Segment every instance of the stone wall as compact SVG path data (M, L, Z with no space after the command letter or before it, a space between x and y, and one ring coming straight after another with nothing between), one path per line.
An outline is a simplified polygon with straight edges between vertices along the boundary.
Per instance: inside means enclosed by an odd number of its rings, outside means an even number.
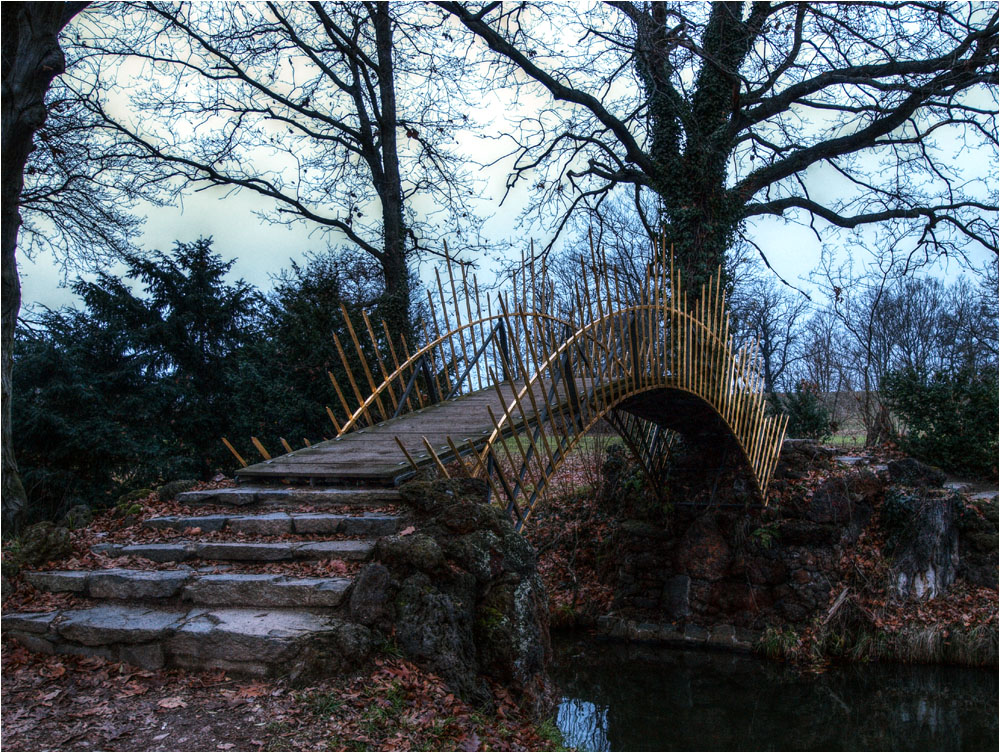
M441 676L455 692L470 701L488 705L492 698L486 683L501 683L525 709L544 719L552 709L554 692L545 670L551 658L547 594L536 569L536 553L501 510L485 504L486 484L474 479L413 482L401 488L403 499L414 509L414 526L378 541L373 562L362 569L350 597L351 619L389 637L404 655Z
M679 505L659 521L624 519L616 527L609 559L615 562L613 616L622 619L611 632L622 632L622 624L672 624L682 637L688 625L758 631L770 626L803 626L827 609L836 592L841 558L854 545L888 495L913 501L891 557L900 598L932 598L962 575L974 584L996 587L996 535L984 531L991 524L980 516L963 517L961 497L927 485L941 482L937 476L913 477L913 460L876 469L860 466L846 469L833 461L833 452L812 442L787 441L772 486L772 504L763 509L732 506Z

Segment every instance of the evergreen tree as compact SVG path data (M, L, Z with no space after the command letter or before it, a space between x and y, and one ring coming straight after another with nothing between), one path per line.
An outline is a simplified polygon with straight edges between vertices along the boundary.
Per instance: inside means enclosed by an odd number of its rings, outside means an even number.
M268 380L281 386L272 397L268 418L278 436L320 438L332 435L334 430L326 412L328 405L343 422L345 415L329 379L331 373L342 386L348 384L342 360L337 352L334 337L338 338L346 355L354 365L354 378L362 385L366 379L344 319L342 308L347 311L355 327L364 327L361 311L371 309L378 301L381 288L378 269L361 255L331 251L321 254L307 255L304 267L296 263L276 277L274 290L268 297L268 348L273 356L263 361L278 370ZM374 374L378 373L374 354L366 351L371 348L369 338L361 337L360 342ZM374 317L370 322L377 336L381 334L380 321Z

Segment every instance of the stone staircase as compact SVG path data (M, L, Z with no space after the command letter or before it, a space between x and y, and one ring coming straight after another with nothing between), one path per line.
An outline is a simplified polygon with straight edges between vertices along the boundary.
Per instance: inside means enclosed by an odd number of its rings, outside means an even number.
M148 518L141 523L150 541L96 544L94 551L108 557L127 557L139 567L25 572L25 581L40 591L71 594L74 606L47 612L14 612L2 615L2 633L39 652L101 656L151 669L166 667L216 668L243 675L269 677L336 671L362 659L371 647L371 631L348 620L348 599L356 572L371 558L377 539L398 532L407 520L395 488L238 487L179 494L184 514ZM296 565L311 565L309 576L295 573Z

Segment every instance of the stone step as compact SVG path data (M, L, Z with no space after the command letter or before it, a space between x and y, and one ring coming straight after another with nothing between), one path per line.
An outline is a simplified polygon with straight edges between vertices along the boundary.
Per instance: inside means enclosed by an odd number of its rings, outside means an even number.
M151 518L142 523L145 527L156 529L171 529L182 530L190 528L198 528L205 532L228 531L269 535L293 534L342 534L354 536L375 537L391 535L399 529L401 518L393 515L365 514L356 516L328 513L297 513L273 512L254 515L167 516Z
M178 598L182 601L205 605L332 608L340 604L352 581L348 578L326 577L297 578L275 574L208 573L191 570L160 570L107 569L90 571L51 571L25 572L25 580L37 589L56 593L68 592L96 599L134 600Z
M982 491L971 494L971 499L978 500L994 500L1000 497L1000 491L993 490L991 491Z
M188 491L177 495L177 501L184 504L193 505L207 504L240 507L259 505L300 505L366 507L390 505L402 501L398 491L391 488L346 488L334 487L314 488L292 487L244 487L240 486L211 490Z
M960 493L970 492L973 488L971 484L967 482L955 481L948 481L943 484L943 488Z
M368 540L338 540L331 541L227 542L199 541L175 541L159 543L142 543L125 545L111 544L100 544L93 547L93 551L113 557L128 556L138 556L157 562L177 562L195 559L210 560L226 560L250 562L329 559L362 560L369 558L375 542Z
M218 609L164 609L118 604L108 604L88 608L39 613L8 613L0 621L4 635L14 638L32 650L41 652L100 656L150 669L166 667L219 668L238 674L263 677L293 676L304 671L320 672L335 671L363 657L371 647L370 633L362 627L331 616L302 610Z

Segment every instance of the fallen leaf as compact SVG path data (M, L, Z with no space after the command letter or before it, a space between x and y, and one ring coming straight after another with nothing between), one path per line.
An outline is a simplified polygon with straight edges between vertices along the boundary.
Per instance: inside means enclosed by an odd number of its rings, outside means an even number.
M51 666L39 670L39 674L47 678L54 679L63 676L66 672L66 668L63 664L58 663Z
M252 684L242 688L237 693L237 697L244 698L250 698L259 697L265 695L269 692L269 688L267 686L260 684Z
M174 696L176 697L168 697L160 700L157 704L159 707L167 709L184 708L188 705L182 698Z

